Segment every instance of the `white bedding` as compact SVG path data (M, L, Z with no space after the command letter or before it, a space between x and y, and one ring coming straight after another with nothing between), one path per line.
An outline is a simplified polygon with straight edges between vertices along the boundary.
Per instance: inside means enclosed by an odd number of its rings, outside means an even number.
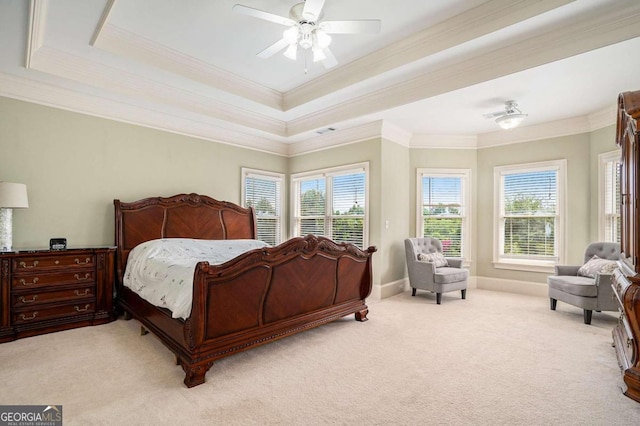
M173 318L188 318L191 312L193 281L195 266L199 261L207 261L211 264L221 264L247 251L268 246L264 242L257 240L207 240L175 238L148 241L135 247L129 255L123 281L124 285L152 304L171 310Z

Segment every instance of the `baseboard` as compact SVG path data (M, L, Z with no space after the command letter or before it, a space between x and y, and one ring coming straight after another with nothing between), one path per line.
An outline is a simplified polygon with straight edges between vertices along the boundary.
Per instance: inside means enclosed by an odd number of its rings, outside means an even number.
M489 277L471 276L468 279L467 289L482 289L527 295L539 297L548 297L548 287L546 283L540 283ZM403 279L373 287L370 298L374 300L379 300L390 297L410 289L408 278Z
M403 279L383 284L379 286L374 285L371 292L370 298L374 300L379 300L390 297L408 290L409 286L408 278L403 278Z
M548 297L548 287L546 283L541 283L488 277L482 277L478 276L474 277L476 281L476 288L481 289L513 293L541 297Z

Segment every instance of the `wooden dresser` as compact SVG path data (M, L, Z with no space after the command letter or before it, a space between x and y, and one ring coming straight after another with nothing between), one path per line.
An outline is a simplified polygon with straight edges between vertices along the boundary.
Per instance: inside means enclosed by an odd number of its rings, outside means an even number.
M116 318L113 302L114 276L114 261L115 247L70 249L60 251L42 250L27 250L0 253L0 293L1 297L0 314L0 343L20 338L90 325L106 323Z
M621 250L625 255L625 259L619 262L619 269L614 273L613 288L619 304L620 314L619 324L613 329L613 342L623 377L625 394L640 403L640 274L640 265L638 258L640 251L640 224L639 199L640 179L638 167L640 163L638 120L640 116L640 91L621 93L618 98L617 143L621 150L620 190L621 210Z

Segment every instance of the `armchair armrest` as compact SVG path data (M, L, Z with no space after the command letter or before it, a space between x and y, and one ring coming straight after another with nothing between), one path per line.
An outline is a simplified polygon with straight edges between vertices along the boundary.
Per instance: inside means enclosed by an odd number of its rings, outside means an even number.
M434 273L435 275L436 269L433 263L424 261L415 261L413 264L415 271L421 274L426 274L432 277Z
M555 275L559 275L557 276L564 275L577 276L577 273L580 268L580 266L570 265L556 265L555 268Z
M448 258L448 257L444 259L446 259L449 266L455 268L462 268L462 264L463 260L462 258Z
M597 273L595 276L595 284L597 288L597 310L616 310L618 306L612 285L613 279L613 274L603 274Z

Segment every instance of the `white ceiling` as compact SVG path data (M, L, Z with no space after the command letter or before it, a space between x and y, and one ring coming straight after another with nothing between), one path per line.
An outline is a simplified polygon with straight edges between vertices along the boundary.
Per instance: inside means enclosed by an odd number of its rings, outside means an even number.
M328 71L320 64L298 58L295 63L278 54L266 60L255 55L282 37L283 26L231 11L235 3L285 16L297 0L4 0L0 6L0 91L0 95L285 155L292 155L378 135L412 146L482 146L587 131L614 123L617 93L640 88L640 1L628 0L326 0L323 20L381 19L383 28L379 35L362 34L334 35L331 48L339 64ZM481 115L503 109L505 101L514 99L528 116L520 129L499 132L496 124ZM319 136L317 131L330 127L337 130Z

